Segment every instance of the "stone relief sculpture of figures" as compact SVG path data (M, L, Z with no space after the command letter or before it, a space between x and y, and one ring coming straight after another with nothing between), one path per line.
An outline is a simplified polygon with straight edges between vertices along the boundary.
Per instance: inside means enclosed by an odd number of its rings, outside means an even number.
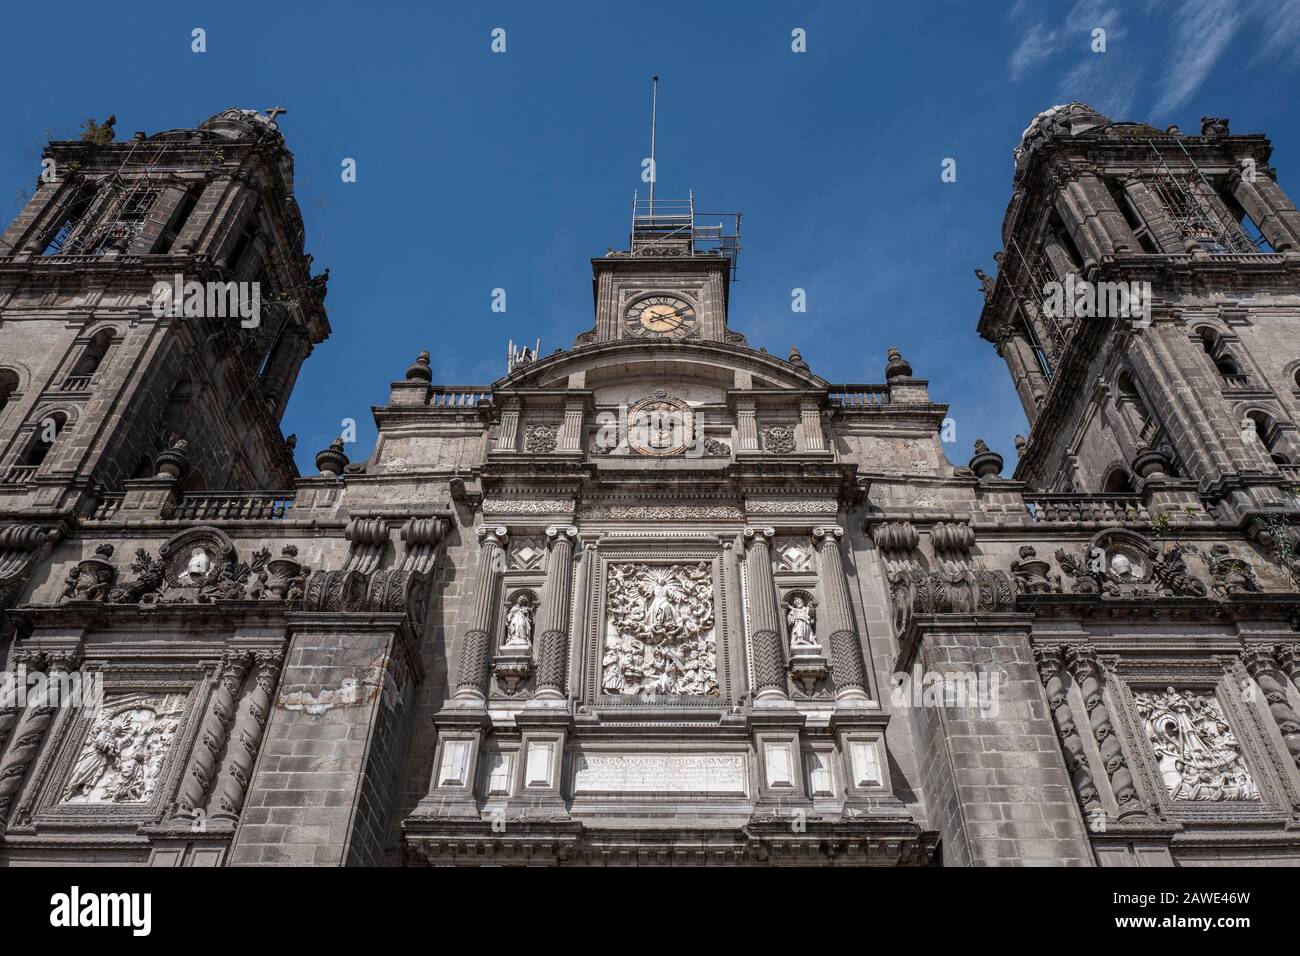
M688 565L615 564L609 570L607 585L607 633L602 665L602 686L605 693L621 695L656 694L693 695L718 695L712 575L706 562Z
M528 594L520 594L514 601L507 614L506 627L506 639L502 647L506 648L526 650L532 647L532 624L533 606Z
M1160 773L1171 799L1187 801L1253 801L1262 799L1243 758L1237 740L1228 725L1213 692L1180 691L1170 686L1163 692L1144 692L1136 695L1137 709L1143 720L1147 737L1157 758Z
M84 745L74 764L62 798L65 803L145 803L152 799L158 787L168 752L179 727L186 698L180 694L153 696L127 694L105 702L90 728Z
M819 648L815 635L815 609L810 599L806 598L801 591L789 596L787 603L787 623L789 627L790 644L792 649L805 648Z

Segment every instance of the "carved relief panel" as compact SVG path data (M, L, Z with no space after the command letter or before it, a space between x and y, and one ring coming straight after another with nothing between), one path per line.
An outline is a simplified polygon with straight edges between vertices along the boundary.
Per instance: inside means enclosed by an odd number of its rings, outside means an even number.
M605 632L601 665L601 690L606 695L644 695L719 696L712 569L706 561L673 564L615 563L607 566Z
M157 792L164 764L168 757L180 726L187 698L181 694L152 695L129 693L106 699L88 730L85 740L74 762L71 775L63 790L61 802L70 804L117 803L147 804Z

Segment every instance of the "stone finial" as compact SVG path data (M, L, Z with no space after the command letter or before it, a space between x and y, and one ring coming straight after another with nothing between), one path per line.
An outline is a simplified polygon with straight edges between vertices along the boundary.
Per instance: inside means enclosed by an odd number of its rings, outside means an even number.
M969 462L968 466L978 479L998 476L1001 472L1004 464L1002 456L990 450L986 443L981 439L977 439L975 443L975 454Z
M350 461L344 450L344 440L340 435L329 447L317 453L315 461L322 477L338 477Z
M1166 129L1166 134L1176 136L1181 135L1181 129L1176 125L1170 124Z
M1161 449L1143 448L1132 461L1132 468L1134 472L1144 479L1169 477L1173 469L1173 463L1169 456Z
M431 382L432 376L430 365L430 352L421 350L416 360L407 370L405 376L407 381L416 381Z
M293 433L285 438L285 444L290 451L293 451L296 447L298 439L296 433Z
M154 460L155 473L157 478L165 478L180 479L188 469L189 464L187 453L188 444L183 438L175 442L171 447L159 453Z
M912 367L902 356L898 348L889 348L888 353L888 361L885 372L887 380L902 377L911 377L913 373Z
M810 368L803 358L797 346L792 345L789 352L788 362L804 371L809 371Z
M1016 434L1014 442L1018 456L1022 456L1027 448L1028 442L1024 435Z

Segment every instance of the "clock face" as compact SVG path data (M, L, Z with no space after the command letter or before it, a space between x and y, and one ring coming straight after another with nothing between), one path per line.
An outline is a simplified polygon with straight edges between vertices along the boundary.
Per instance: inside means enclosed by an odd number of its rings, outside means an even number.
M684 335L692 329L696 321L696 315L692 306L684 300L673 296L655 295L639 299L628 309L627 320L629 329L634 335L667 337Z

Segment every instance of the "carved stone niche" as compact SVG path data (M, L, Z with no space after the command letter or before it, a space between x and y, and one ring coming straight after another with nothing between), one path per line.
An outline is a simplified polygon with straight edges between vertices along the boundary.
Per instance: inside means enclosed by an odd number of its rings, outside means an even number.
M529 588L519 588L509 593L505 602L503 632L493 666L493 673L503 690L509 695L514 695L528 679L533 669L533 632L539 601L537 594Z
M789 670L792 679L805 695L812 696L818 691L818 685L830 674L829 659L823 654L821 643L816 634L817 603L811 593L802 589L794 589L786 592L782 602L783 616L786 622L790 655Z

